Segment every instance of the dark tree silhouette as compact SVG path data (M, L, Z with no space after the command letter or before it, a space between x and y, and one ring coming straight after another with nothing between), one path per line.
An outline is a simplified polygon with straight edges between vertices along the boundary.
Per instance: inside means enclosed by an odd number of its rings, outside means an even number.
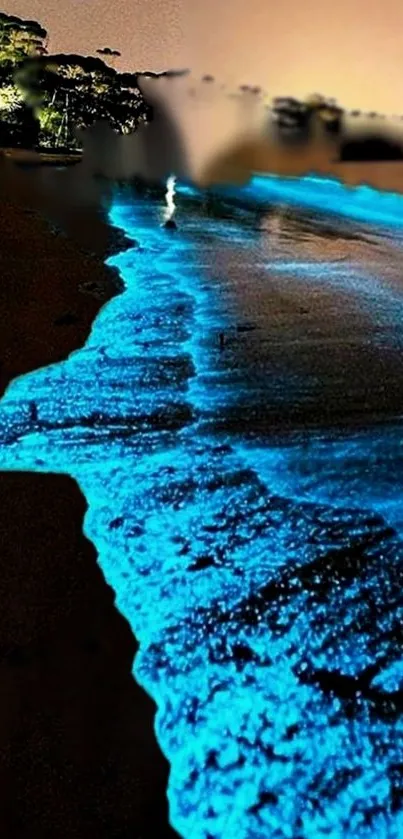
M340 148L340 160L353 162L368 161L403 160L403 146L397 142L378 134L365 132L358 136L351 138L346 137L342 142Z
M77 145L75 129L89 126L99 120L107 120L115 130L124 133L135 129L139 122L147 118L147 107L138 87L136 76L129 74L120 74L98 58L58 54L27 59L21 66L18 73L18 81L24 91L27 98L41 114L42 133L45 139L47 133L58 147L73 147Z
M115 49L112 49L108 47L103 48L95 50L97 54L105 56L113 56L120 57L121 55L120 51Z
M14 82L15 71L19 64L29 56L43 54L47 48L47 32L41 25L34 21L22 19L16 16L0 13L0 141L2 145L25 146L32 149L37 145L40 128L29 102L25 102Z

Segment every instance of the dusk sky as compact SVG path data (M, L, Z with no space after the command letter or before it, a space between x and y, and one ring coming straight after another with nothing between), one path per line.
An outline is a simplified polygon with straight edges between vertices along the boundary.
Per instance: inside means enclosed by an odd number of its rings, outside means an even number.
M51 51L93 53L99 47L109 46L122 51L122 57L116 66L120 69L137 70L189 66L197 73L211 72L220 81L234 83L245 82L262 85L272 95L302 95L317 91L335 97L346 107L383 111L390 114L403 112L401 73L403 58L403 0L338 0L334 4L326 0L283 0L279 3L266 0L137 0L99 0L11 0L3 5L4 11L40 21L49 30Z

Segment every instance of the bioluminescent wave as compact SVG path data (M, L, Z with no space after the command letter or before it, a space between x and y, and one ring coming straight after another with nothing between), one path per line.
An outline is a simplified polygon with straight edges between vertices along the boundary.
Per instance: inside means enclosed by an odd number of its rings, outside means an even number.
M247 186L239 187L215 187L210 190L213 194L238 201L245 204L249 202L254 205L284 202L298 206L305 206L327 213L333 213L367 223L401 227L403 215L403 195L399 193L383 192L367 185L349 186L338 180L310 175L305 177L284 177L273 175L255 175ZM178 184L178 191L193 195L196 190L192 186Z
M99 563L140 643L134 674L158 703L157 736L171 764L169 791L171 822L185 839L320 839L396 839L403 834L403 704L402 613L403 553L397 489L403 482L399 462L399 423L387 430L375 426L364 432L340 429L338 441L325 438L331 393L343 393L346 415L352 410L350 380L340 361L351 356L351 330L358 353L375 343L374 364L387 358L399 364L403 294L399 290L400 251L390 240L389 272L383 282L374 266L381 242L366 240L358 225L353 246L334 221L327 221L347 254L344 268L337 259L297 257L305 247L311 256L321 238L324 253L329 245L324 233L301 230L298 238L287 219L276 242L258 230L251 212L204 214L190 194L177 200L178 231L161 229L163 206L149 200L116 196L110 220L140 244L112 258L125 281L125 292L108 303L100 313L85 347L65 361L15 380L0 403L0 468L67 472L76 478L89 503L84 529L99 551ZM296 404L305 418L312 409L324 428L281 435L278 422L289 420ZM385 463L391 464L394 452L394 488ZM325 357L319 371L311 367L317 355ZM383 405L394 416L394 401Z

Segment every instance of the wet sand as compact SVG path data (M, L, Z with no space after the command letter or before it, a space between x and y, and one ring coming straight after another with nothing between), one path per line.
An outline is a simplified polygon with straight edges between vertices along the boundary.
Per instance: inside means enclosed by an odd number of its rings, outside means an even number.
M85 249L86 225L81 228L81 241L66 236L60 226L50 225L44 215L52 216L53 208L50 200L45 207L44 196L33 178L0 157L0 179L1 193L0 216L0 268L2 280L0 287L1 336L0 341L0 395L10 380L21 374L60 360L84 343L100 306L116 293L118 287L113 274L102 262L99 257L108 244L101 220L95 219L94 232ZM99 236L99 256L90 254Z
M157 745L153 730L154 704L131 676L136 643L126 621L115 608L113 593L98 567L95 549L81 533L86 504L75 482L64 476L4 472L0 474L1 558L0 661L2 689L0 693L0 834L5 837L97 837L174 837L168 822L166 792L168 766ZM31 178L0 157L1 200L0 205L0 314L2 326L0 345L1 394L13 377L62 359L84 343L98 310L118 290L113 273L104 267L101 259L112 245L109 231L101 216L88 212L89 228L79 225L69 238L49 227L44 215L52 216L51 202L44 206L43 197Z

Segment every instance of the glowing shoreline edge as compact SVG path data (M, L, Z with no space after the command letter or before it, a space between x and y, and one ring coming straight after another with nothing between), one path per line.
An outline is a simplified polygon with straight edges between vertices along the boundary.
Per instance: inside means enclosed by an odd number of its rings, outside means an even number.
M240 187L222 186L211 187L207 193L231 200L231 198L264 206L273 201L282 201L298 206L304 206L324 212L343 216L370 223L403 227L403 194L387 191L381 191L366 185L346 185L341 180L309 175L301 178L285 177L274 175L259 174L253 176L249 184ZM178 181L176 185L176 193L181 194L202 194L202 190L199 190L191 184Z
M85 437L75 444L74 429L52 435L28 435L17 450L15 468L36 468L38 453L44 458L38 471L67 471L77 480L89 503L83 530L98 549L98 561L109 584L115 589L117 606L128 619L141 645L134 664L136 677L158 704L156 728L159 741L172 766L168 791L171 808L171 823L188 839L207 836L205 796L218 811L210 829L212 837L250 839L275 836L291 837L295 806L304 790L304 770L301 766L301 789L283 765L263 759L252 745L244 748L247 758L245 769L233 770L238 748L236 738L230 738L232 713L243 722L242 732L259 733L259 714L273 712L266 690L277 692L276 727L281 731L306 712L304 700L315 692L306 686L297 693L282 644L268 637L264 626L253 635L235 625L237 640L248 642L263 659L270 639L275 668L251 663L243 671L255 677L254 689L247 689L231 664L210 664L204 660L206 627L190 664L181 644L193 640L179 627L178 638L168 638L173 664L179 665L179 672L152 670L147 647L163 628L169 629L170 609L185 620L192 605L185 600L186 586L194 589L196 602L203 604L217 587L231 609L245 583L231 579L228 571L212 571L191 580L177 565L167 537L180 522L185 533L188 519L172 512L161 517L147 506L154 491L162 490L148 470L162 471L174 462L185 477L205 457L192 450L193 425L187 433L177 435L175 444L148 454L110 440L87 445ZM133 321L124 321L125 310L138 294L137 309L164 291L167 300L181 290L195 301L194 337L172 346L172 357L190 351L198 373L206 363L198 339L197 317L203 317L203 297L187 257L191 247L153 227L149 218L144 227L135 212L129 226L117 203L110 213L110 223L139 239L146 252L143 256L133 251L119 253L106 262L120 268L126 290L102 308L86 345L63 362L14 381L0 405L13 407L13 397L25 403L31 398L50 398L49 412L62 417L65 396L102 403L103 380L90 379L94 391L85 395L86 381L79 378L91 372L91 355L107 342L108 349L130 350L133 366L136 360L127 330L133 330ZM141 567L148 561L118 528L110 530L110 513L120 516L120 504L141 506L143 499L152 526L147 535L155 578L143 577L143 589L133 592L123 578L122 569L132 574L134 586L141 587ZM327 718L318 704L315 717L317 729L299 737L298 744L305 749L309 765L316 760L321 767L334 756L354 766L359 756L349 740L350 728L337 727L330 740L320 726ZM351 794L384 802L388 786L367 742L367 733L357 720L355 733L363 749L364 783L356 778ZM206 708L206 733L197 735L171 711L185 713L176 693L184 688L186 697L204 697L214 679L231 685ZM326 818L315 812L306 812L303 837L340 837L344 813L350 814L350 790L330 805ZM251 590L267 578L267 563L273 557L284 558L286 547L276 533L263 547L257 539L250 567L245 557ZM258 817L247 814L247 803L254 800L263 778L271 788L284 787L280 810L267 808L260 830L256 823ZM360 813L352 815L348 837L376 835L377 839L396 839L403 828L403 814L395 814L393 835L381 812L377 819L374 834L361 830ZM221 748L219 771L208 769L190 792L183 787L193 760L202 764L206 748ZM184 398L190 401L204 398L195 379L190 379ZM160 597L158 601L159 623L153 617L158 590L162 596L164 586L172 589L169 602ZM218 469L232 473L239 467L239 458L231 456ZM161 290L141 286L170 275L172 280ZM123 550L129 545L139 567L130 568ZM207 497L199 519L212 515ZM365 651L356 650L354 662L365 660ZM146 409L149 394L144 387L140 396ZM226 590L226 574L235 591ZM227 629L230 641L234 635L233 623ZM328 830L330 814L334 819L333 830ZM269 729L267 747L272 747ZM195 439L195 447L206 441ZM171 384L168 397L176 390ZM149 393L158 400L158 391ZM377 732L382 739L381 722ZM262 552L269 557L262 563Z

